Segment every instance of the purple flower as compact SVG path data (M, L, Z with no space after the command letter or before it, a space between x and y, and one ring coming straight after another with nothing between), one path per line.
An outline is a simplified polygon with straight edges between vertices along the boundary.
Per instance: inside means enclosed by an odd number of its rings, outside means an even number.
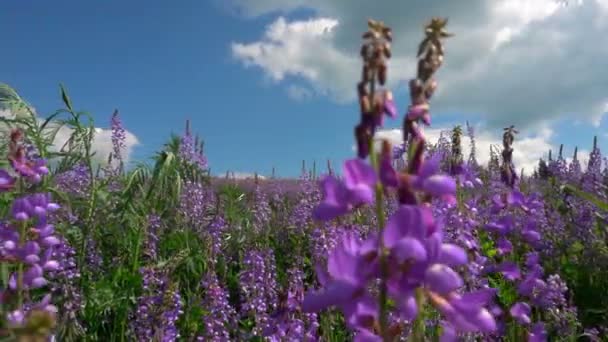
M497 327L495 319L489 311L485 308L496 294L496 289L484 289L461 295L453 293L446 297L441 297L433 293L428 294L431 301L435 306L445 317L450 324L459 331L464 332L473 332L477 331L484 332L491 332L495 331Z
M380 100L382 104L381 111L375 115L375 125L381 127L383 126L384 120L384 115L388 115L392 118L397 118L397 108L392 95L392 92L388 91L384 91L379 93L376 97L379 102Z
M343 168L344 178L343 182L332 176L326 176L321 180L321 184L323 195L323 201L313 210L313 217L318 220L330 220L339 216L347 213L354 208L361 205L372 203L374 198L374 188L377 181L377 177L372 167L360 159L353 159L345 162Z
M530 314L531 316L531 310L530 306L526 303L522 302L518 302L513 305L509 311L510 315L520 323L523 324L529 324L531 321Z
M40 182L42 176L48 174L49 172L44 159L39 158L32 160L28 160L25 155L20 155L13 157L9 157L10 163L14 170L29 181L33 183L37 183Z
M315 293L308 293L302 305L303 312L317 312L331 306L339 307L343 312L349 323L352 327L361 326L363 318L366 324L373 321L377 312L374 301L365 288L367 279L376 269L374 262L377 252L377 240L373 238L362 242L352 233L346 233L342 240L329 256L327 264L327 272L318 270L319 283L325 288Z
M548 337L548 336L543 323L538 323L534 324L528 335L528 342L546 342Z
M126 140L126 132L122 124L122 122L118 114L118 110L115 110L112 116L111 121L111 137L113 149L113 156L120 164L123 160L122 152L126 146L125 142Z
M440 161L439 156L434 156L427 159L423 162L417 175L411 175L411 185L414 189L425 193L434 197L440 198L449 203L455 203L456 185L454 179L446 175L442 175L438 174L439 170L439 163Z
M214 273L206 274L201 283L201 287L204 291L202 307L207 313L204 318L205 335L198 340L204 341L212 341L216 342L230 341L230 330L232 327L231 322L234 322L236 318L236 313L230 305L228 301L228 292L222 287Z
M0 192L4 192L12 190L16 181L14 177L10 176L10 175L6 170L0 169Z
M497 266L497 271L501 272L503 274L505 278L511 281L518 279L521 277L521 273L518 266L514 262L508 261L506 261Z

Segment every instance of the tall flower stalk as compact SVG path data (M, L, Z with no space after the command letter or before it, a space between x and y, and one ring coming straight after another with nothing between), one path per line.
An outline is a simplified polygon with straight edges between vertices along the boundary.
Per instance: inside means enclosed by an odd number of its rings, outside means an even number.
M344 181L339 180L330 175L321 180L323 200L312 214L318 220L329 220L348 213L358 207L376 202L376 220L379 232L371 234L363 241L354 233L347 233L328 256L327 269L317 267L318 279L323 289L307 296L303 304L304 311L317 311L333 305L340 308L349 327L355 331L357 339L373 341L390 341L400 333L400 325L389 326L389 298L395 302L395 310L403 317L413 323L411 340L421 341L425 340L423 314L426 300L434 305L446 317L445 330L478 331L492 331L497 327L494 318L484 307L492 298L493 292L458 293L464 280L451 268L468 263L466 252L455 245L443 243L441 225L434 220L430 204L434 198L450 203L455 201L455 183L452 178L438 174L440 160L436 158L424 159L425 139L418 122L430 125L429 101L437 85L432 76L442 63L443 57L442 39L451 35L443 30L448 20L435 18L425 28L426 37L420 45L417 77L410 81L410 96L412 100L404 121L404 137L409 147L407 169L398 174L392 167L392 150L390 144L384 140L379 157L375 154L373 136L374 129L381 121L369 119L380 117L392 97L384 97L385 103L373 102L377 96L367 98L367 94L360 91L360 101L362 105L362 121L355 130L358 141L358 158L346 161L343 169ZM399 206L384 226L383 193L391 188L397 190ZM391 37L390 30L381 23L369 21L370 29L363 38ZM377 74L370 71L370 65L377 65L364 59L364 80L359 86L374 79ZM378 298L370 288L379 282ZM371 165L362 160L369 154ZM386 69L378 68L379 72L385 77ZM362 143L363 138L369 138L367 147ZM371 108L378 108L373 112L366 112ZM380 46L377 41L371 46ZM372 101L368 107L365 101Z
M51 294L47 293L38 303L36 295L37 289L44 289L48 283L48 273L59 270L60 264L53 252L60 240L55 233L55 228L49 219L49 214L59 209L59 205L53 202L49 193L28 193L27 183L37 184L48 171L45 160L33 154L26 153L26 146L23 142L24 135L22 129L13 129L10 134L8 160L19 178L12 177L6 170L0 170L0 192L16 190L18 196L13 200L9 216L0 223L0 260L2 260L3 273L8 273L8 281L0 293L0 302L4 320L8 323L9 331L19 339L36 338L45 338L50 336L55 324L57 309L51 302Z

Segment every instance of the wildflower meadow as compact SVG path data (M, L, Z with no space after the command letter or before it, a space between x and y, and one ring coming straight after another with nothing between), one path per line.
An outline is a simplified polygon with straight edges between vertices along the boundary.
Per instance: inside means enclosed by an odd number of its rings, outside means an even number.
M424 128L432 125L431 101L442 80L436 74L446 57L444 42L460 32L448 32L448 19L432 18L420 33L417 70L408 85L410 94L391 93L386 78L403 71L389 68L393 31L381 21L369 19L361 39L359 83L352 85L359 101L359 123L352 130L357 153L337 167L303 164L300 179L254 177L242 180L212 175L205 153L208 147L186 122L182 136L171 136L149 164L126 165L124 161L125 133L119 110L107 119L80 111L78 99L72 99L66 87L59 87L64 107L40 120L30 105L9 84L0 87L0 105L16 115L2 118L0 153L0 341L389 341L608 341L608 166L595 139L586 169L581 166L576 154L568 162L561 149L540 160L534 174L522 174L513 157L518 127L510 126L494 134L502 136L502 147L493 150L488 165L477 163L474 126L455 126L433 144L425 137ZM96 163L91 145L99 119L111 123L113 152L107 163ZM375 136L386 118L402 121L403 143L394 145ZM61 127L70 127L71 136L63 146L52 145ZM398 109L395 99L410 105Z

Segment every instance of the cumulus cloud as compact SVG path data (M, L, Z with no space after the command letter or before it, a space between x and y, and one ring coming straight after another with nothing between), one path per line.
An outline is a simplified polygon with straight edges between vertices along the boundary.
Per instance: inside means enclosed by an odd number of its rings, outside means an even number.
M92 143L92 150L95 154L94 158L97 163L107 163L110 154L113 150L112 142L111 138L112 134L111 129L107 128L95 128L94 137ZM59 127L58 124L51 123L47 127L48 130L53 130L58 128L58 130L52 145L50 148L55 151L58 151L66 144L74 130L66 126ZM134 148L140 144L139 139L131 132L126 129L125 136L125 147L123 150L123 159L126 164L129 160ZM15 117L15 113L5 109L6 110L0 110L0 117L4 117L11 118ZM42 123L44 121L40 118L38 122ZM3 126L2 129L6 130L7 126Z
M289 85L287 89L287 95L291 98L295 100L300 101L306 100L312 97L313 95L312 91L309 89L301 86L293 85Z
M413 76L415 71L414 57L416 45L422 36L421 26L432 16L449 16L448 28L457 35L446 42L446 62L437 76L440 88L433 102L434 111L468 113L482 118L489 127L497 128L512 124L530 131L545 127L555 119L582 120L598 125L607 110L608 69L604 68L602 56L608 55L608 45L602 43L608 23L608 0L571 1L567 7L554 0L471 0L464 4L459 1L431 0L420 2L393 1L373 2L365 0L339 1L313 0L262 0L258 1L230 0L230 4L242 14L253 17L269 13L286 14L301 8L311 9L315 15L306 20L279 18L269 25L261 38L253 42L236 42L232 44L232 55L247 66L257 66L274 81L290 84L288 77L296 77L307 82L316 94L327 95L340 102L352 101L355 95L354 85L359 76L358 43L367 18L371 17L383 20L393 28L395 39L393 43L394 55L389 73L389 83L393 87Z

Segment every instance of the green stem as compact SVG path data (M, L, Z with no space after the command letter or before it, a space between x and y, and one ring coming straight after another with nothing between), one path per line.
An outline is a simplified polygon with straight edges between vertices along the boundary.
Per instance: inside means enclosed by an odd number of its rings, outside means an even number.
M85 151L87 160L90 182L89 187L90 191L88 203L87 213L84 226L82 228L83 236L80 248L79 260L78 265L81 271L81 274L84 273L85 261L88 240L90 233L90 227L93 223L94 210L96 206L96 195L97 187L95 174L94 174L92 161L90 153L91 149L92 131L93 128L91 124L90 130L85 142ZM85 277L81 277L81 282L84 282Z
M384 248L381 234L385 224L385 218L383 205L384 199L384 193L382 183L378 180L375 190L375 195L376 213L379 233L378 242L380 254L379 256L380 268L380 274L379 305L379 320L380 334L385 342L390 341L388 322L388 293L386 281L388 276L388 265L386 260ZM375 149L374 148L374 137L372 136L369 143L370 147L370 161L375 170L379 173L379 164Z
M419 311L417 316L413 324L412 329L412 333L408 340L411 342L425 342L425 331L426 329L424 313L425 313L425 298L424 293L422 288L416 288L416 301Z

